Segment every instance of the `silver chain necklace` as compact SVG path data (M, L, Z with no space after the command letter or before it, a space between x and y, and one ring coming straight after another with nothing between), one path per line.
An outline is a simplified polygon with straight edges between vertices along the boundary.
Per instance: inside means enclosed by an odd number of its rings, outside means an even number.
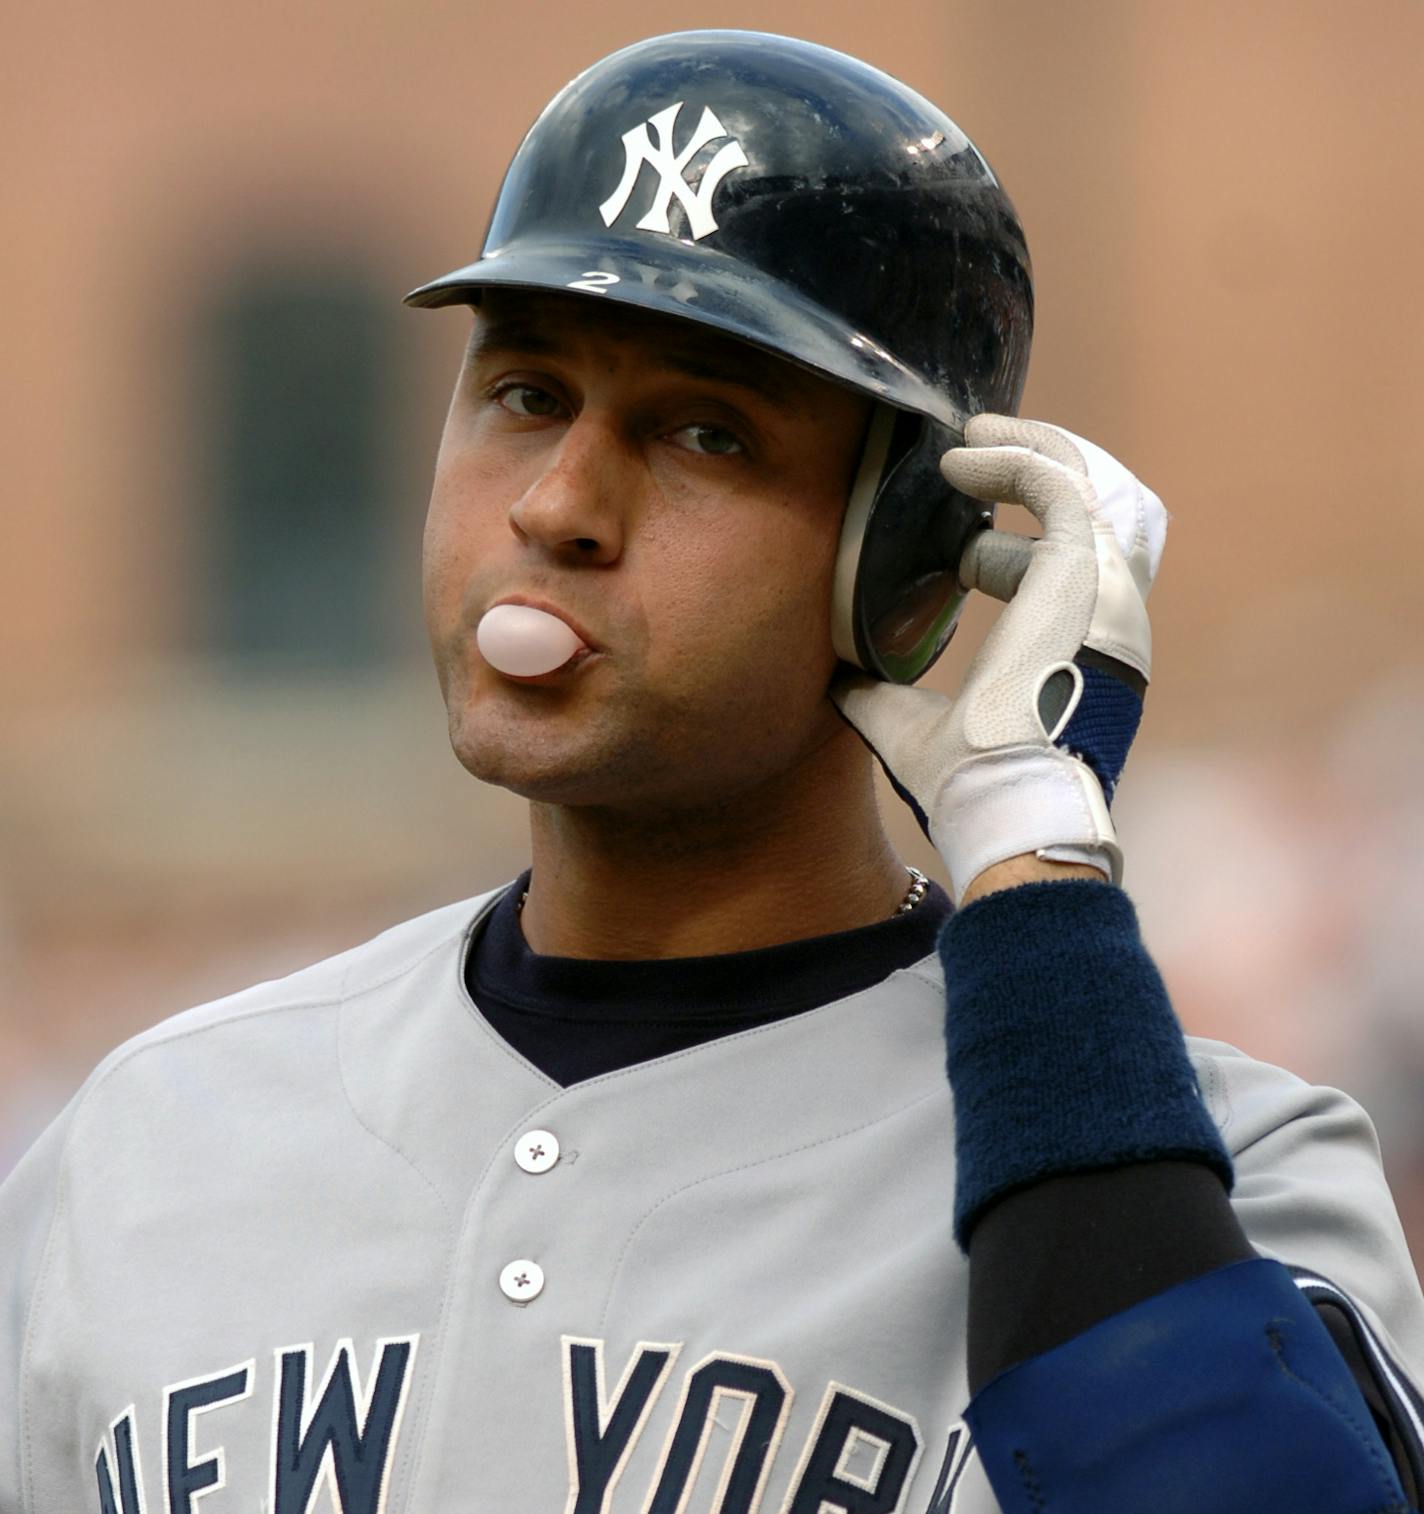
M915 867L906 865L911 881L905 897L895 911L892 918L907 914L913 910L926 896L930 882L927 876Z
M895 918L910 913L923 900L928 891L930 881L926 875L913 866L905 865L911 880L905 896L890 917ZM516 904L516 912L522 912L528 898L528 890L523 890Z

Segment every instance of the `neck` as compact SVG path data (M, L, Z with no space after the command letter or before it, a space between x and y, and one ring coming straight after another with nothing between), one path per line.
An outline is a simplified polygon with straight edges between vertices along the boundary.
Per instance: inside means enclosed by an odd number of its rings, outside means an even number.
M699 956L750 950L869 925L890 917L903 899L909 878L883 831L874 788L871 757L848 730L775 781L708 806L657 815L534 803L531 808L532 874L522 925L532 950L544 955L622 960Z

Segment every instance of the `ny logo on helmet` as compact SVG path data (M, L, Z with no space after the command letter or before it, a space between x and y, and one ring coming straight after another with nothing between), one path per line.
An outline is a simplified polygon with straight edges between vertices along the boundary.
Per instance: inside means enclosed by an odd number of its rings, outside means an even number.
M717 139L730 136L712 109L704 107L696 129L680 153L673 153L673 132L683 101L663 109L621 136L626 158L619 188L598 208L605 224L611 227L626 208L645 161L659 174L659 182L649 207L635 225L639 229L670 234L669 211L674 195L685 213L694 242L718 229L710 202L724 176L733 170L747 165L748 159L736 139L725 142L705 167L695 191L685 177L685 169L701 149ZM649 133L649 126L656 135L656 147Z

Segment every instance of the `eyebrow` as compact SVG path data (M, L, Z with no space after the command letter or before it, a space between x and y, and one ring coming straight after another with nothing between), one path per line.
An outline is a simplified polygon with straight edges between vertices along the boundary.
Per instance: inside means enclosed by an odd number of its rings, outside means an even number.
M750 349L745 354L698 348L665 350L659 355L663 365L685 376L712 381L750 390L783 409L800 411L806 408L805 400L795 384L781 371L786 362Z
M792 375L785 373L786 361L728 339L715 342L686 344L677 342L657 348L655 364L680 375L745 389L786 411L806 411L807 403ZM518 314L486 316L481 312L472 335L469 354L474 358L504 350L551 356L567 355L569 345L550 331L547 325Z
M490 316L478 310L470 344L470 355L478 357L492 351L513 350L552 355L562 350L561 345L535 324L516 316Z

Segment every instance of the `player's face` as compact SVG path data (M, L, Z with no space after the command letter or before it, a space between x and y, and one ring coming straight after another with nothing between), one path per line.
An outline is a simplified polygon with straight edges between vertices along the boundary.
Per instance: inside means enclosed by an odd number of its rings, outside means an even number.
M780 360L691 325L577 297L510 291L490 294L479 309L442 438L425 538L424 581L427 620L457 756L475 776L551 803L676 810L714 805L794 768L826 741L850 737L825 695L836 664L829 631L831 579L839 526L868 420L868 402ZM554 611L575 627L591 650L553 674L517 681L493 670L476 648L475 628L490 606L512 600Z

